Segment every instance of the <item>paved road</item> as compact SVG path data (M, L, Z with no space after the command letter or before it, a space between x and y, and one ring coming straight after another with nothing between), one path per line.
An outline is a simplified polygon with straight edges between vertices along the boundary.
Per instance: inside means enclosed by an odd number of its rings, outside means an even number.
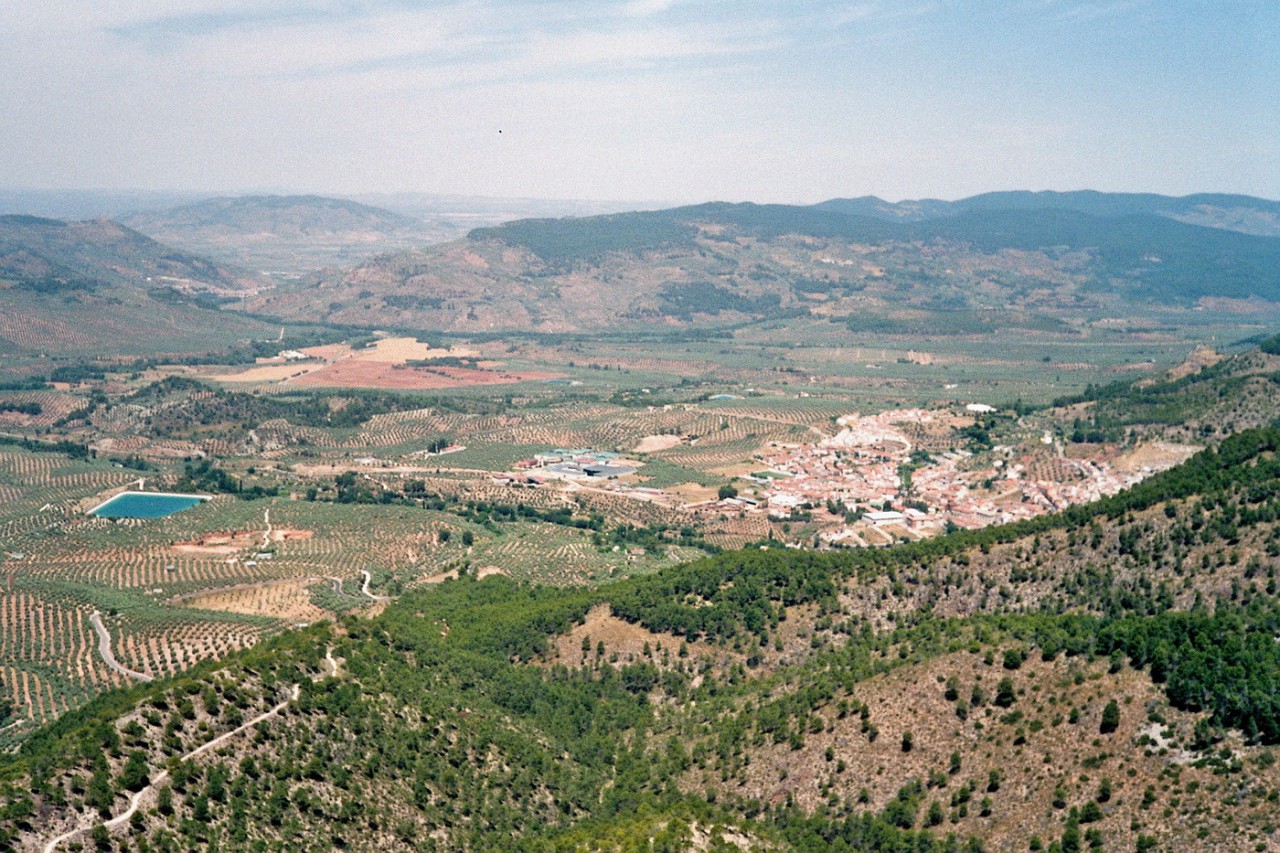
M91 624L98 635L98 644L99 652L104 661L110 668L127 677L146 682L153 681L153 676L128 669L119 663L112 652L110 634L103 623L99 612L95 610L90 617Z
M389 597L376 595L370 592L369 587L371 576L367 570L361 570L364 579L361 589L362 593L374 601L383 602L390 601Z

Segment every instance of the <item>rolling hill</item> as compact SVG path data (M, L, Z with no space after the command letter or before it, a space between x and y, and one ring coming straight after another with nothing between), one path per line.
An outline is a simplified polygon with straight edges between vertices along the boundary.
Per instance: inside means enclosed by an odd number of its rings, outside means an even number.
M110 220L71 222L26 216L2 216L0 220L0 348L13 352L67 354L193 352L225 347L230 340L266 335L272 327L242 316L218 313L217 305L253 292L263 283L254 276L159 243Z
M206 255L247 268L288 273L352 265L373 256L424 245L440 238L419 219L353 201L312 195L286 196L263 195L213 198L164 210L134 213L121 218L126 225L166 243L183 246Z
M468 332L514 330L557 332L694 327L719 328L806 314L863 325L873 321L891 325L922 311L935 329L964 328L962 311L1014 311L1036 323L1085 316L1120 306L1146 314L1154 308L1231 307L1257 311L1280 301L1280 239L1187 223L1152 211L1158 197L1026 193L993 195L950 204L923 202L888 208L872 199L807 207L724 203L581 218L524 220L472 231L464 241L375 259L348 271L315 276L248 303L257 310L295 319ZM1249 206L1233 197L1206 197L1242 210ZM1263 213L1276 205L1251 199ZM1201 209L1188 201L1178 211Z

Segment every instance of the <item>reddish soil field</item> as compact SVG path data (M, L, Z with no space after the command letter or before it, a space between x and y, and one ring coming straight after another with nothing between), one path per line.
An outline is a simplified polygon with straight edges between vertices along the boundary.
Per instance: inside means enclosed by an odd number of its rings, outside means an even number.
M345 359L293 379L290 384L325 387L351 387L409 389L436 389L483 385L506 384L557 378L555 374L540 372L519 372L451 367L411 367L358 359Z

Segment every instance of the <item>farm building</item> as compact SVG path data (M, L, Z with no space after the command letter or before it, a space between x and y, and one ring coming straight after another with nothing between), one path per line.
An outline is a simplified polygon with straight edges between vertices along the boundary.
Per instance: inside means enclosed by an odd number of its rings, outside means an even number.
M901 512L890 510L876 511L868 512L862 517L872 525L879 526L902 523L906 520L906 516Z

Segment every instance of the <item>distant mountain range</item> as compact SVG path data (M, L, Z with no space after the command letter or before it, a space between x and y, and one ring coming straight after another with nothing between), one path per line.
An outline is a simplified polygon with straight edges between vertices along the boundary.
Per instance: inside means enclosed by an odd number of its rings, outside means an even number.
M874 198L834 200L811 206L712 203L678 208L563 219L532 219L472 230L464 241L370 261L348 271L321 275L278 290L250 304L295 319L472 331L510 329L556 332L651 326L721 326L796 313L864 323L881 316L891 328L920 322L919 311L952 311L930 327L945 328L958 311L1013 310L1047 315L1095 310L1112 303L1181 305L1280 300L1280 236L1241 232L1242 222L1258 233L1280 218L1280 204L1241 196L1164 196L1082 193L995 193L955 202L927 201L890 204Z
M308 195L259 194L211 197L205 194L186 192L0 189L0 214L34 215L65 220L112 218L153 238L237 266L287 277L321 269L348 267L375 256L459 239L472 229L527 217L590 215L629 209L627 203L431 195L411 192L343 198Z
M91 329L103 323L102 307L118 299L111 325L127 314L143 325L159 299L172 328L196 328L174 312L210 310L225 302L283 320L468 333L717 330L754 322L806 318L847 325L853 332L912 335L980 334L1012 326L1064 331L1108 312L1200 308L1253 312L1280 304L1280 236L1267 233L1280 219L1280 203L1242 196L1204 195L1175 198L1154 195L1012 192L987 194L955 202L930 200L890 203L874 198L836 199L809 206L716 203L581 217L526 219L476 229L449 243L430 245L430 228L409 216L353 201L315 196L254 196L208 199L163 211L125 216L126 226L105 220L72 223L30 216L0 216L0 294L15 314ZM273 282L242 270L246 268L279 272ZM166 344L188 351L180 334Z
M266 195L212 198L165 210L130 214L121 218L122 222L134 228L204 231L214 234L260 234L282 238L290 236L310 237L349 233L392 233L415 230L422 224L411 217L352 201L312 195L294 196Z
M160 241L184 247L227 263L286 278L327 268L350 267L374 257L458 239L477 226L489 226L528 216L597 213L617 206L579 202L484 199L398 194L368 197L382 204L312 195L255 195L208 198L174 207L124 214L119 221Z
M872 217L896 222L916 222L947 217L978 210L1030 211L1063 210L1106 218L1136 215L1151 215L1174 219L1181 222L1264 236L1280 236L1280 203L1243 195L1207 194L1173 197L1153 194L1106 193L1086 190L1073 192L1031 191L991 192L951 202L929 199L890 203L874 196L832 199L813 206L824 211Z

